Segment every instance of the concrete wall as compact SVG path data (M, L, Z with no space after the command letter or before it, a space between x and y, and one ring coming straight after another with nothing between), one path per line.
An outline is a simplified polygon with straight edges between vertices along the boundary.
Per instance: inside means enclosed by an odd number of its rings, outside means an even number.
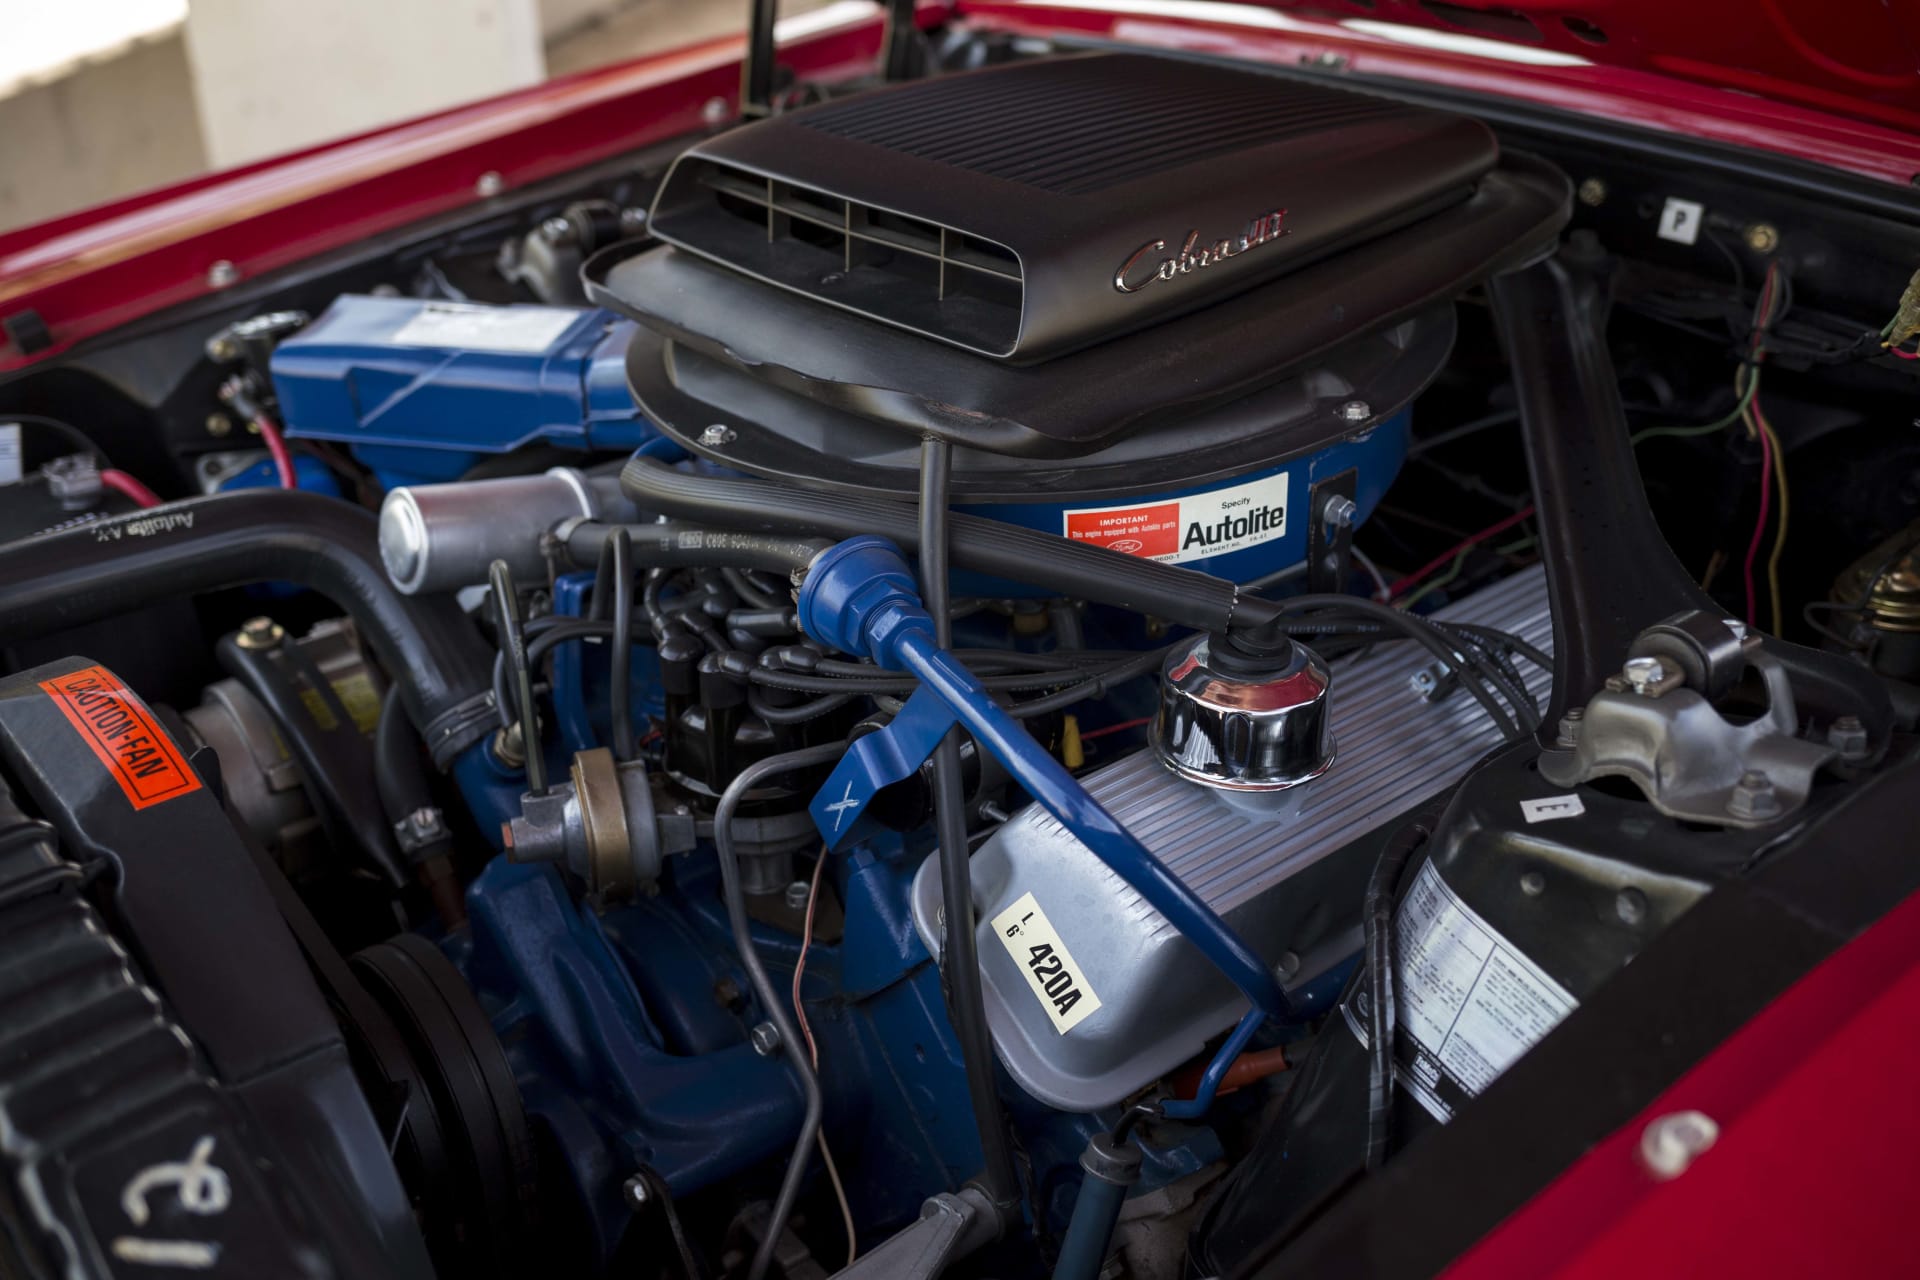
M398 0L193 0L187 18L186 43L209 160L216 167L229 167L536 83L546 75L536 0L435 0L428 4Z
M209 163L196 114L188 58L178 30L131 46L110 58L80 65L58 79L0 99L0 229L24 225L204 172Z
M115 48L57 73L58 78L0 99L0 230L25 225L221 168L279 154L578 71L744 29L749 0L191 0L185 26ZM783 17L811 13L831 0L781 0ZM56 7L67 0L33 0Z

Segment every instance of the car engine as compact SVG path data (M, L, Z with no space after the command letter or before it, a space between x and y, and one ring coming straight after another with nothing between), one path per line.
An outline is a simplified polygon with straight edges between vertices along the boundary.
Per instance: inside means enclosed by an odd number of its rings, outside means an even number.
M1632 152L1373 88L1195 58L1001 43L943 50L944 74L851 86L310 265L0 383L0 413L40 465L0 494L1 1153L8 1270L44 1275L1122 1277L1303 1274L1384 1167L1411 1178L1523 1114L1567 1116L1569 1145L1611 1113L1538 1065L1566 1036L1622 1036L1622 981L1689 987L1665 955L1742 903L1787 901L1830 948L1893 902L1910 875L1885 808L1912 771L1920 454L1907 429L1915 383L1878 331L1920 246L1898 218L1696 170L1785 233L1674 244L1653 230L1671 173Z

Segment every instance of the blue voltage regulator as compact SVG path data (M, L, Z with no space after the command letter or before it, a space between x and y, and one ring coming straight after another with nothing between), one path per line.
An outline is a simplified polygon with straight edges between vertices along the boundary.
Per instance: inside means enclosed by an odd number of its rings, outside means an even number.
M636 448L654 434L640 416L626 382L623 359L634 325L604 310L526 305L494 306L399 297L345 295L274 351L270 368L288 436L344 444L389 487L455 480L486 456L538 443L583 450L616 451Z

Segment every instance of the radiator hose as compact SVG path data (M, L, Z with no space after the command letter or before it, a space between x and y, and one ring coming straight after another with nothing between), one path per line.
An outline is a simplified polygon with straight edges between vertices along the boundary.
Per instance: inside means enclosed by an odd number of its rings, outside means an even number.
M390 583L379 556L374 516L361 509L324 496L293 491L257 491L194 499L0 545L0 645L117 616L169 598L266 582L289 583L318 592L346 611L397 685L409 716L441 766L491 728L496 715L484 700L490 688L491 652L452 600L404 597Z

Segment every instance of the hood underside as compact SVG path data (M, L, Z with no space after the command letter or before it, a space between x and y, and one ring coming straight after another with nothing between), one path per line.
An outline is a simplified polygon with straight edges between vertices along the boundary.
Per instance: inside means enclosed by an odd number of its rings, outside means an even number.
M1392 34L1380 24L1472 37L1577 57L1598 65L1646 72L1908 129L1920 127L1920 5L1910 0L1543 0L1267 0L1261 3L1197 4L1169 1L1116 5L1135 12L1165 12L1169 17L1205 9L1212 18L1229 9L1265 9L1317 23L1331 21L1369 34Z

